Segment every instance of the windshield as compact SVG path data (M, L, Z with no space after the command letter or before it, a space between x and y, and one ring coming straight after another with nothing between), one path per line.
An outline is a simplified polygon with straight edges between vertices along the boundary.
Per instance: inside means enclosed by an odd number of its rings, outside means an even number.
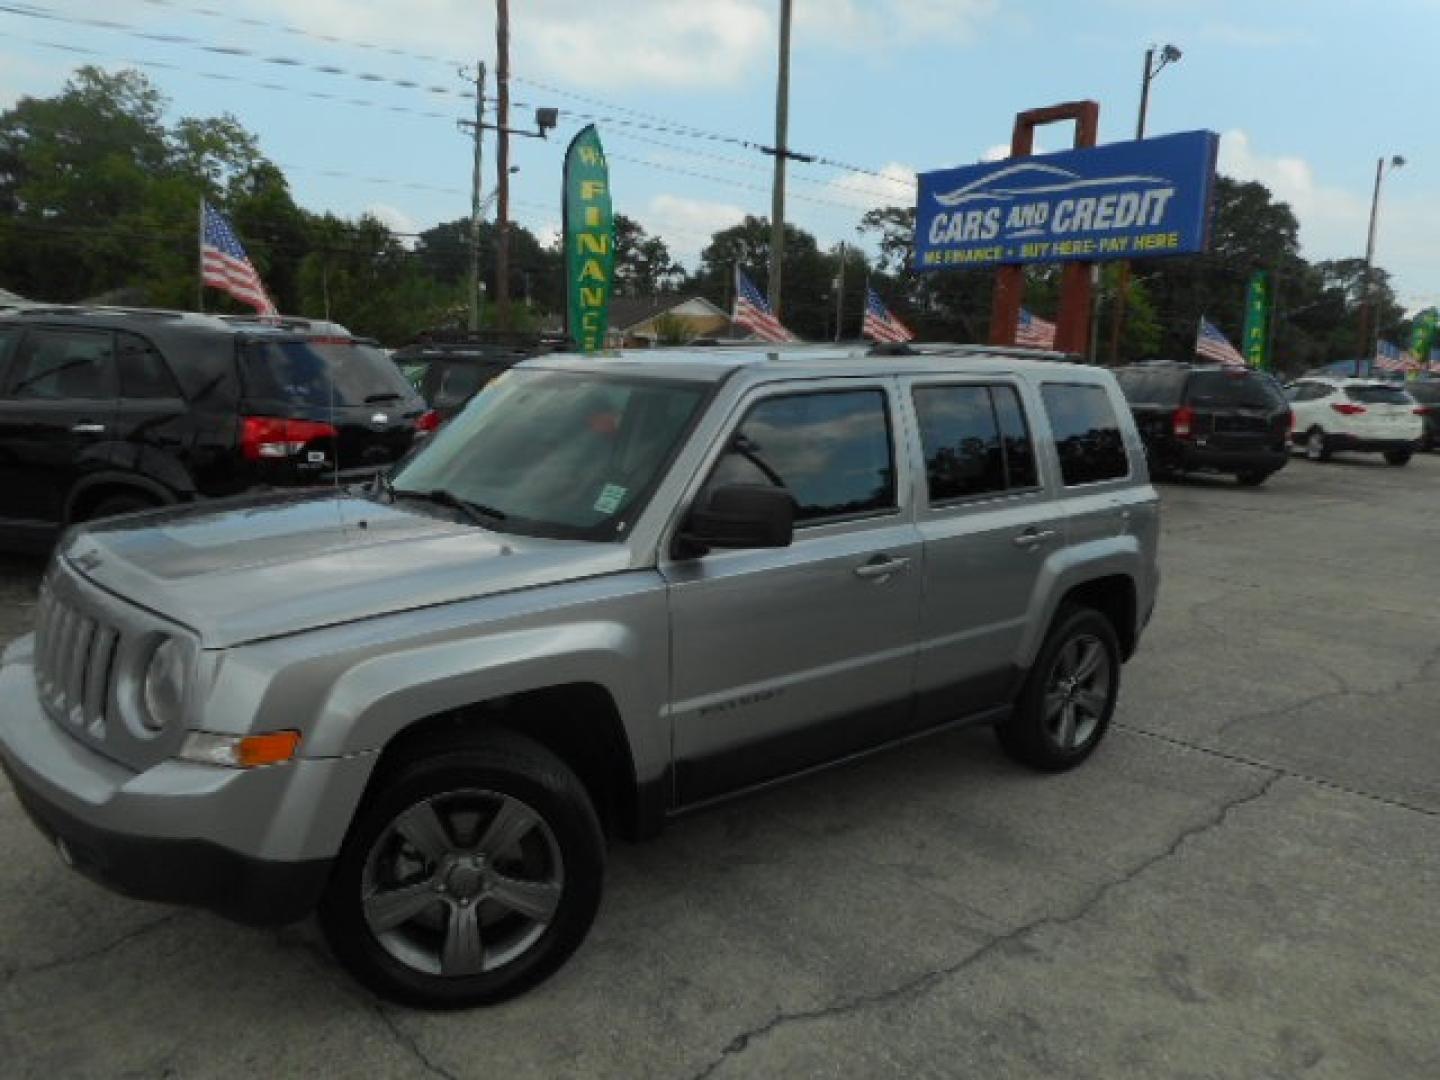
M1242 370L1232 371L1197 371L1192 373L1187 390L1187 401L1194 405L1221 406L1264 409L1285 408L1285 399L1277 384L1268 375Z
M1369 385L1352 385L1345 387L1345 395L1349 400L1367 404L1385 404L1406 405L1411 403L1411 399L1403 388L1382 384L1371 384Z
M600 540L615 539L634 519L697 415L708 388L698 383L543 370L516 370L492 380L465 411L438 432L429 445L392 475L393 488L399 492L446 492L465 502L491 509L497 529L533 535Z
M413 401L416 393L396 366L378 348L349 341L250 341L242 354L242 370L247 398L327 408L332 402L337 406L359 406L391 401Z

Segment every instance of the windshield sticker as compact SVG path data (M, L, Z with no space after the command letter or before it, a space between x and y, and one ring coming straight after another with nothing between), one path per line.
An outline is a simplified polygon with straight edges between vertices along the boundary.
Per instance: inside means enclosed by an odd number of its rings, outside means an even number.
M628 489L620 485L607 483L600 492L593 506L594 511L605 514L612 514L617 510L627 493Z

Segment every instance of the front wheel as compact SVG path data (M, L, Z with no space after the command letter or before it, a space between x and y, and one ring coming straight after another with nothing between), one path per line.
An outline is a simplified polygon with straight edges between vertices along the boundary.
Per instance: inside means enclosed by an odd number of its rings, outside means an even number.
M1412 456L1412 451L1405 451L1389 451L1384 453L1384 458L1387 463L1393 466L1403 466L1408 464Z
M424 1008L458 1008L498 1003L530 988L557 970L582 942L596 914L601 894L605 855L602 832L588 794L571 769L537 742L505 732L492 732L471 743L414 759L403 766L368 800L346 840L319 911L321 927L335 955L352 974L375 993L399 1003Z
M1120 678L1119 642L1110 620L1091 607L1064 607L1057 615L1012 713L995 728L1005 753L1021 763L1043 771L1061 771L1079 764L1095 750L1107 730L1117 701Z

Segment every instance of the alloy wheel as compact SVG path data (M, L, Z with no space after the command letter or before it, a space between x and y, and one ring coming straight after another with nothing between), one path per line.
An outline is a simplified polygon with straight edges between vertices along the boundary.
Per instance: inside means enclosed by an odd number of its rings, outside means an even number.
M1094 735L1104 716L1109 699L1111 667L1105 645L1098 637L1090 634L1079 634L1072 638L1059 650L1047 681L1043 702L1043 724L1048 736L1059 749L1072 750L1082 746Z
M559 845L549 826L533 808L513 796L487 790L463 790L422 799L401 813L381 832L366 859L361 883L364 920L377 941L391 957L415 971L449 977L474 976L514 962L536 945L554 919L564 891L564 868Z

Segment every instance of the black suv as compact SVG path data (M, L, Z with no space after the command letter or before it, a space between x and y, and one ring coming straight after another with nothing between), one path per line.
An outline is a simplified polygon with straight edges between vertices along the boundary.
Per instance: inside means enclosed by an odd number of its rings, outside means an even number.
M1147 452L1153 474L1159 476L1185 472L1210 472L1233 474L1241 484L1256 486L1287 464L1289 457L1287 445L1292 421L1291 411L1279 384L1269 374L1246 368L1181 362L1137 363L1114 372L1130 405Z
M393 361L433 410L433 416L427 417L426 426L432 427L449 420L494 378L526 358L554 351L559 343L530 334L495 331L429 331L415 342L396 350L392 356Z
M275 322L151 310L39 307L0 314L0 546L44 547L69 523L150 507L271 487L313 484L369 473L404 456L416 438L425 404L380 350L332 323L286 320Z

